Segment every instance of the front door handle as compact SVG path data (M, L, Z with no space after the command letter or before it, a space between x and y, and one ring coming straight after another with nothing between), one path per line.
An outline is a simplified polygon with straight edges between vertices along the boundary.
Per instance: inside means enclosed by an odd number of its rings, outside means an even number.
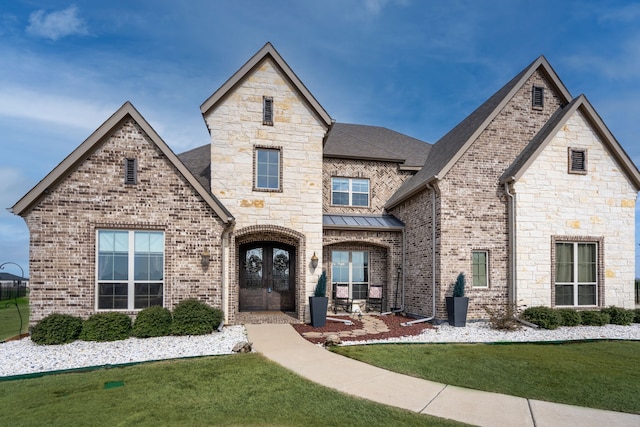
M268 289L268 293L271 293L272 292L272 288L270 286Z

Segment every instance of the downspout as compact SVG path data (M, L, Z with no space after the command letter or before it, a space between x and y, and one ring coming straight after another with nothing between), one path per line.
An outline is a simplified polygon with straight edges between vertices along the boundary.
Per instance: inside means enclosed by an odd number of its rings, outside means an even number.
M511 177L508 181L504 183L505 192L510 200L509 207L508 221L509 239L509 253L510 263L509 267L511 271L511 304L515 305L517 301L516 288L516 277L517 273L516 268L517 267L516 260L516 241L515 218L515 208L516 202L515 195L511 193L509 187L510 183L515 182L515 178Z
M436 217L436 209L435 205L436 197L436 187L427 182L426 186L431 192L431 196L432 212L431 217L432 227L431 225L432 233L432 258L431 262L432 270L432 314L430 317L418 319L408 322L402 323L401 326L407 326L432 320L436 317Z

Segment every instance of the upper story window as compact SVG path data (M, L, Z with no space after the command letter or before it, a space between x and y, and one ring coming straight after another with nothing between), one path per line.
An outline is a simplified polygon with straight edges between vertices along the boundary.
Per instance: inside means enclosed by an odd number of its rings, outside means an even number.
M273 97L269 97L265 96L263 98L263 125L273 126Z
M543 108L544 106L544 88L542 87L537 86L533 86L532 91L532 106L535 108Z
M569 160L568 158L569 166L569 173L580 174L587 174L587 149L569 148Z
M125 184L137 184L137 163L136 159L132 158L125 159L124 178Z
M152 306L163 306L164 258L164 233L160 231L98 230L97 239L97 308L109 310L137 310Z
M332 196L331 203L334 205L348 206L365 207L369 206L369 179L342 178L334 177L332 179Z
M261 148L257 147L255 151L254 167L255 173L255 190L272 191L277 191L281 190L281 150L278 148Z

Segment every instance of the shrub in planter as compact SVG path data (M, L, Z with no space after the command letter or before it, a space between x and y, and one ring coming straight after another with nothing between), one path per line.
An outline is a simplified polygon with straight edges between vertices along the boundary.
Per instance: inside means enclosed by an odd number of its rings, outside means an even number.
M169 335L171 331L172 317L171 313L168 309L158 306L152 306L144 309L138 313L133 324L131 335L135 337L141 338L165 336Z
M562 326L569 326L567 327L577 326L581 325L582 320L580 312L573 309L567 308L563 308L555 310L561 315L562 319Z
M609 323L619 325L629 325L634 322L635 312L632 310L627 310L623 308L612 306L601 310L604 313L608 314L610 317Z
M609 323L610 319L609 314L599 311L583 311L581 313L582 321L582 325L589 326L603 326Z
M82 331L80 335L80 339L86 341L113 341L126 339L130 336L132 325L130 317L123 313L115 312L97 313L84 321Z
M82 330L83 323L81 318L65 314L59 314L55 313L48 316L39 321L31 330L31 339L34 343L42 345L58 345L72 342L78 339Z
M524 310L522 314L523 319L536 325L543 329L556 329L562 325L562 317L559 312L549 307L539 306L534 307L530 307Z
M173 322L171 326L171 333L174 335L201 335L210 333L222 322L224 315L222 310L213 308L201 301L194 299L186 299L177 304L173 311Z

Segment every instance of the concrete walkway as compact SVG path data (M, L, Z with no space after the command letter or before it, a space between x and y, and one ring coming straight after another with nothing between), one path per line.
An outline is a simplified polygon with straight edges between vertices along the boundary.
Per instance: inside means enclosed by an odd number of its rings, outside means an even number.
M613 412L527 399L518 397L455 387L398 374L338 355L310 343L300 336L291 325L279 324L262 324L258 325L244 325L255 350L271 360L310 380L345 393L388 405L426 414L480 426L533 426L537 427L566 426L597 427L610 426L623 427L640 426L640 415Z

